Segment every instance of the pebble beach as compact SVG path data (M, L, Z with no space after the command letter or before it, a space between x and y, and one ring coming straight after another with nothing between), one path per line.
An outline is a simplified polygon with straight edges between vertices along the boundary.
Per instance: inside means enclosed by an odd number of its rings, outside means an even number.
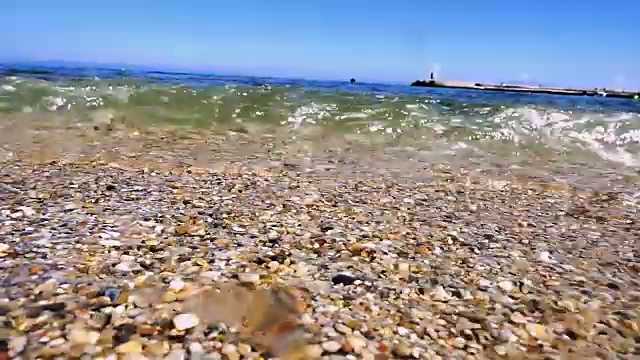
M5 157L0 172L0 359L574 359L635 359L640 353L640 291L637 206L620 191L605 191L501 170L479 175L469 166L452 166L448 161L423 161L330 134L316 135L316 142L288 141L278 132L258 134L244 127L213 133L190 129L139 129L122 120L103 124L64 127L48 118L30 115L32 126L23 117L5 119L3 138Z

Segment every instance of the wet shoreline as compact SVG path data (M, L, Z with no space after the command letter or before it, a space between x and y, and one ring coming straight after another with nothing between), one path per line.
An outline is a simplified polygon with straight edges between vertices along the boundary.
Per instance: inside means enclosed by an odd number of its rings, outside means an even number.
M629 195L637 193L638 183L614 175L602 184L577 185L526 172L518 175L513 168L473 162L456 155L420 159L401 142L395 151L374 141L356 140L330 132L288 134L251 128L208 132L182 128L145 128L122 122L63 126L46 118L4 134L3 144L8 153L0 171L0 216L2 287L0 294L0 318L10 355L54 357L69 353L76 357L146 359L267 357L269 351L288 359L348 356L365 359L412 358L537 359L575 355L630 358L639 351L640 287L636 247L640 232L636 221L638 206ZM34 132L42 124L50 124L46 131ZM247 316L256 322L241 325ZM234 300L247 299L247 307Z

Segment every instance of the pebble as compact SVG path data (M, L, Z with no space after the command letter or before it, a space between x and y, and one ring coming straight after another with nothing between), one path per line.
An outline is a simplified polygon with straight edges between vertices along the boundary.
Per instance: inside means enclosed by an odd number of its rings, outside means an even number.
M538 255L538 260L546 263L553 264L557 263L557 261L551 257L551 254L547 251L540 251Z
M464 338L460 337L456 337L454 340L454 346L457 348L461 349L465 347L467 342Z
M213 281L217 281L221 277L222 273L218 271L205 271L198 274L202 277L209 279Z
M305 350L305 354L311 359L316 359L321 357L323 353L323 347L319 344L311 344L306 346Z
M116 351L121 354L132 353L138 353L142 352L142 345L139 341L135 340L132 340L127 342L116 347Z
M189 351L192 355L195 354L203 353L204 352L204 348L201 343L195 342L191 342L189 345Z
M229 360L236 360L240 359L240 355L236 346L237 345L229 344L225 344L222 348L221 350L222 354L226 355L227 356Z
M500 344L501 345L496 345L494 346L494 350L497 354L501 356L505 356L507 353L507 346Z
M339 351L342 347L342 345L338 342L333 340L329 340L322 343L322 346L321 344L323 350L329 353L334 353Z
M260 278L259 274L255 273L245 272L243 273L239 273L238 276L239 281L246 283L250 283L257 284L260 282Z
M403 337L409 336L411 333L412 332L408 329L403 327L398 327L397 330L398 335L402 336Z
M100 337L100 333L93 331L88 331L85 329L74 329L69 332L68 338L71 343L76 344L81 344L85 345L86 344L95 345Z
M528 323L526 326L526 329L529 334L535 338L539 340L547 340L548 338L548 334L546 329L544 325Z
M356 353L361 353L363 349L367 347L367 343L366 340L360 337L356 336L350 336L347 338L347 342L353 347L353 351Z
M173 279L169 284L169 289L174 292L179 292L184 289L185 285L186 285L184 281L180 279Z
M346 286L351 285L358 279L350 275L341 273L334 276L331 280L334 285L344 285Z
M164 360L184 360L187 358L187 354L185 350L181 349L175 349L171 351L164 357Z
M0 243L0 253L1 253L5 254L9 252L11 248L9 245L9 244L4 243Z
M244 343L240 343L237 347L238 351L239 354L246 357L247 356L248 356L252 353L252 349L250 345Z
M506 281L506 280L498 283L498 285L503 291L508 293L512 291L514 288L514 286L512 282L510 281Z
M341 323L339 323L334 326L334 327L338 332L346 335L351 334L352 330L352 329L345 325Z
M559 222L549 216L564 206L562 197L535 188L540 180L513 174L500 190L490 192L483 175L469 176L457 170L408 161L386 162L360 157L358 141L351 144L349 152L280 153L271 137L247 136L231 147L202 130L168 137L140 151L127 147L126 157L112 151L113 160L92 153L62 164L46 162L34 167L10 160L3 169L3 181L36 191L5 191L0 207L0 273L8 274L0 288L0 325L8 325L10 336L0 329L0 348L33 350L34 358L157 359L265 359L268 346L286 346L292 329L299 323L309 344L301 344L312 358L385 360L390 358L475 359L494 354L553 359L561 351L578 354L591 353L623 357L632 354L639 333L637 303L640 297L636 280L640 268L630 235L636 229L631 210L614 201L602 205L604 195L579 191L572 214ZM181 140L183 136L215 141L216 153L251 151L252 158L214 158L225 165L221 169L190 167L192 141ZM248 324L265 330L265 345L242 333ZM277 163L271 170L259 171L252 167L266 158L263 144ZM312 164L330 160L332 166L319 177ZM125 145L116 128L107 150ZM223 284L232 285L229 292L208 291ZM477 209L453 203L462 197ZM295 291L282 291L282 285L293 285ZM164 146L181 150L162 152ZM289 164L294 157L304 165Z
M121 262L114 267L115 270L122 272L128 272L132 271L132 267L130 263L126 262Z
M435 289L433 295L433 299L437 301L448 301L451 297L451 295L446 291L442 285L438 285Z
M173 318L173 323L175 328L180 331L190 329L198 325L199 323L199 319L196 315L189 313L184 313L178 315Z
M515 312L511 314L510 319L513 322L519 324L524 324L528 322L526 318L520 313L519 312Z
M56 338L58 339L54 339L50 341L49 341L47 345L51 347L55 347L60 346L66 343L66 340L63 338Z
M492 282L486 279L480 279L478 282L478 287L485 290L491 287L492 286Z
M9 341L9 350L13 356L16 356L24 351L28 342L28 338L25 336L14 336L16 337L11 337Z
M98 242L98 243L103 246L108 247L118 247L122 245L121 241L113 239L103 239Z
M395 344L394 345L392 350L394 355L401 357L408 357L412 355L412 349L404 342L399 342Z

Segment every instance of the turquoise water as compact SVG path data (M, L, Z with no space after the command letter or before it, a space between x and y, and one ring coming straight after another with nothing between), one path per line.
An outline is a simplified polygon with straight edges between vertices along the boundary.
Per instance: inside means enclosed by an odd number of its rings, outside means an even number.
M8 116L16 113L85 115L89 119L98 114L106 116L121 114L149 126L167 124L201 127L213 127L221 124L282 126L291 131L313 126L328 127L342 133L375 136L385 139L412 137L418 142L440 141L450 144L451 149L468 148L511 154L542 152L550 156L562 156L565 161L592 161L617 167L640 168L640 101L592 97L578 97L421 88L399 85L357 83L352 85L347 81L313 81L307 80L215 75L211 74L118 69L1 65L0 70L0 112Z

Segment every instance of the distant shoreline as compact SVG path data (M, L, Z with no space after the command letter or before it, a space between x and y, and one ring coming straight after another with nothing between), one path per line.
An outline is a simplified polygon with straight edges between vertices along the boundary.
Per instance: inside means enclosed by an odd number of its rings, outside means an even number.
M616 90L600 89L555 88L549 87L527 86L521 85L499 84L492 84L472 83L455 81L416 80L410 86L422 87L479 90L506 92L529 93L576 96L592 96L633 99L639 96L638 92Z

